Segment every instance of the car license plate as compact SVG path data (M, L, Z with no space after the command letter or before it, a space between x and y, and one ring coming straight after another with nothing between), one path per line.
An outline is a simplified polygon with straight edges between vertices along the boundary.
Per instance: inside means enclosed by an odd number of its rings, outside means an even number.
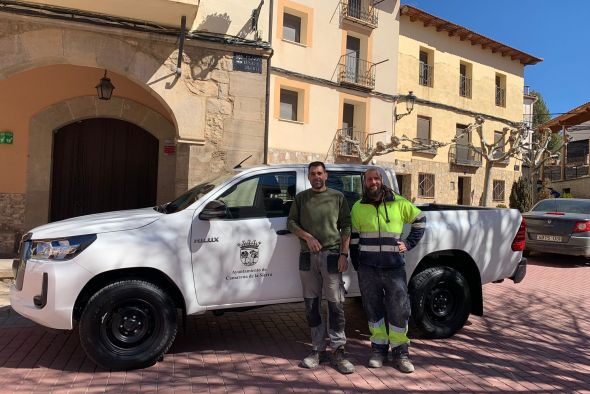
M555 242L562 242L562 237L560 236L549 235L537 234L536 237L537 240Z

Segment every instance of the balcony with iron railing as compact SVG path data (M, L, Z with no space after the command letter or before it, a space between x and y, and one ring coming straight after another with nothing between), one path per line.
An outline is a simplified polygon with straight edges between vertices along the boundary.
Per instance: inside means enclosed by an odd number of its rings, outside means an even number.
M501 87L497 86L496 85L495 96L495 102L496 106L498 106L505 107L506 103L505 98L505 89Z
M338 83L346 85L351 85L353 86L371 90L375 88L375 77L376 73L375 64L352 55L343 55L340 60L338 70Z
M471 98L471 81L472 83L471 78L468 77L464 75L460 75L459 88L459 92L460 96L468 98Z
M482 155L469 145L454 144L450 146L449 153L449 161L451 164L469 166L480 167L482 164Z
M428 139L420 138L415 138L412 142L412 146L414 147L425 146L432 144L432 140ZM421 153L425 154L436 155L437 153L437 148L435 147L430 147L416 151L413 152L416 153Z
M334 156L356 157L356 158L360 157L357 146L352 142L344 141L345 138L352 139L350 140L358 141L361 149L365 149L367 145L367 136L364 131L356 130L352 127L337 129L336 137L334 144Z
M421 61L419 65L419 85L431 87L433 86L432 81L433 83L433 67L430 65L426 63Z
M376 28L378 23L378 17L377 10L373 5L373 0L341 0L340 5L342 19L357 23L372 28Z

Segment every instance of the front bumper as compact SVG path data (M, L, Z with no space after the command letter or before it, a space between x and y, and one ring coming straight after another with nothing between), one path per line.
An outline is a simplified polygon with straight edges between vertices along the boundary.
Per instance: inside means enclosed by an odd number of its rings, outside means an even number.
M84 286L92 277L90 273L72 260L68 261L49 262L29 259L23 268L24 272L19 273L22 282L13 284L10 289L10 299L12 308L18 313L41 325L57 329L73 329L73 309L77 298Z
M515 271L511 277L510 277L514 282L515 283L519 283L523 280L526 275L527 260L526 258L522 258L520 262L519 262Z

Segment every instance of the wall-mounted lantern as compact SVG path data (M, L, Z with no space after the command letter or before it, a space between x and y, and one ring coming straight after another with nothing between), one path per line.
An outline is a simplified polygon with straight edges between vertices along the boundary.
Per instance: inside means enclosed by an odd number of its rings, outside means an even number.
M405 104L406 102L406 112L401 114L396 114L395 117L396 121L400 120L403 117L411 113L413 110L416 99L416 97L413 93L413 91L409 91L408 95L404 96Z
M102 100L110 100L114 89L115 89L115 87L112 83L110 79L106 76L107 72L106 69L104 75L100 80L99 83L96 87L98 98Z

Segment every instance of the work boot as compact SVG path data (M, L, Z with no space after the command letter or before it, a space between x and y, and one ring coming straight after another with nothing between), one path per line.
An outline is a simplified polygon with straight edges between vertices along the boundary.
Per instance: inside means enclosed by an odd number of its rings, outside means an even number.
M354 372L355 368L353 364L345 358L344 346L340 346L333 352L332 357L332 364L340 373L345 374L350 374Z
M393 361L395 368L404 373L412 373L415 369L411 361L410 362L408 347L407 345L402 345L391 350L392 351Z
M369 360L368 365L369 368L381 368L387 357L387 350L386 348L385 352L379 349L373 348L372 350L372 354Z
M301 361L300 365L305 368L312 369L318 367L320 363L328 360L328 356L326 351L311 350L313 351Z

